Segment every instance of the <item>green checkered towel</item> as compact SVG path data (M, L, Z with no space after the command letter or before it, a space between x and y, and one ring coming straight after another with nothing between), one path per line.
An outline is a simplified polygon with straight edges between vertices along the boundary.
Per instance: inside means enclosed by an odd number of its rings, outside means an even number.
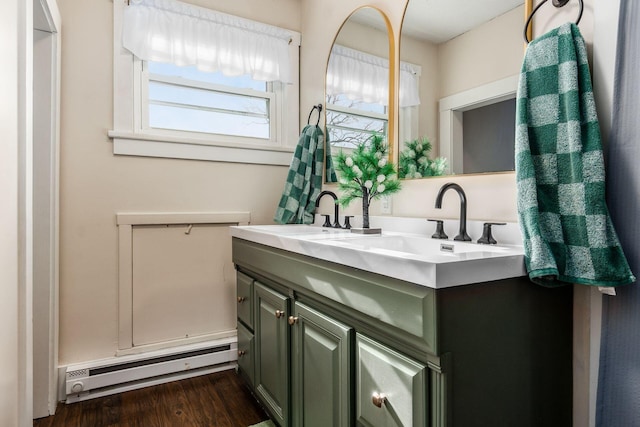
M324 135L320 127L316 125L306 125L302 132L291 162L283 193L274 218L276 222L283 224L291 223L308 224L313 223L316 200L322 188L322 174L324 162Z
M518 214L524 242L526 265L531 281L547 286L557 286L569 283L603 286L615 286L627 284L635 281L612 225L605 201L605 175L601 139L584 40L575 24L566 24L534 40L528 46L521 72L517 96L515 162L516 166Z

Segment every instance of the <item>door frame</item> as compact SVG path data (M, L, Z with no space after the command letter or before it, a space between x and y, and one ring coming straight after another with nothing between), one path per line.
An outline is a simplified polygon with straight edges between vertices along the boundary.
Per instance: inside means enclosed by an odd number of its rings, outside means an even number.
M33 399L32 418L39 418L54 414L58 400L58 334L59 254L59 171L61 51L61 19L56 0L33 0L33 71L33 103L31 155L27 161L31 163L25 174L29 176L31 199L31 261L32 297L31 304L33 319L32 339Z

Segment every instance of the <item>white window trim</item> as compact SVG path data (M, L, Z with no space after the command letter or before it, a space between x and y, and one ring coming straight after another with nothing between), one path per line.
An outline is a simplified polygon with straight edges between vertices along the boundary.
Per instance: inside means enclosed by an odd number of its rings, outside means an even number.
M114 0L114 124L108 135L113 141L113 152L117 155L187 159L289 166L297 141L299 130L299 58L300 34L292 31L292 40L290 50L292 84L284 84L283 99L279 100L272 122L276 130L273 140L261 143L251 139L231 136L217 136L181 133L160 130L144 129L141 94L143 90L140 77L142 73L142 62L122 46L121 39L125 2Z
M379 120L388 121L388 114L362 110L355 108L344 107L344 106L333 104L327 104L327 109L334 112L346 114L359 116L367 118L371 118Z

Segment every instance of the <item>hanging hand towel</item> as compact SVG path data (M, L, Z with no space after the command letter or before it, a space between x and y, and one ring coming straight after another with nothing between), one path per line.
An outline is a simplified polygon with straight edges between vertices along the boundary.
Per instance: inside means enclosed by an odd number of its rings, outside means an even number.
M274 219L278 223L285 224L290 223L309 224L314 222L315 203L322 186L322 173L324 161L324 135L320 127L316 125L306 125L302 132L291 163L282 197L279 203Z
M518 213L524 244L526 265L531 281L547 286L556 286L572 283L602 286L615 286L627 284L635 281L612 225L605 202L605 175L600 133L584 41L576 25L568 23L534 40L528 45L521 73L517 96L516 119L516 168Z

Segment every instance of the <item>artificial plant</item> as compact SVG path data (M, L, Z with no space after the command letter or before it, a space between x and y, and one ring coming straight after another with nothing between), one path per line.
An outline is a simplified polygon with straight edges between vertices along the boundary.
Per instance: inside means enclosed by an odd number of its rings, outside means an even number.
M429 156L432 149L432 145L428 138L422 137L405 143L405 148L400 152L398 172L400 178L420 178L430 176L440 176L444 174L447 166L447 160L443 157L438 157L432 160Z
M383 136L375 133L366 141L359 143L353 151L349 152L339 151L335 158L335 167L339 176L338 187L342 194L339 199L340 205L347 206L356 198L362 198L363 208L363 228L369 228L369 218L368 209L371 201L396 192L400 190L400 184L395 166L388 159L388 147Z

